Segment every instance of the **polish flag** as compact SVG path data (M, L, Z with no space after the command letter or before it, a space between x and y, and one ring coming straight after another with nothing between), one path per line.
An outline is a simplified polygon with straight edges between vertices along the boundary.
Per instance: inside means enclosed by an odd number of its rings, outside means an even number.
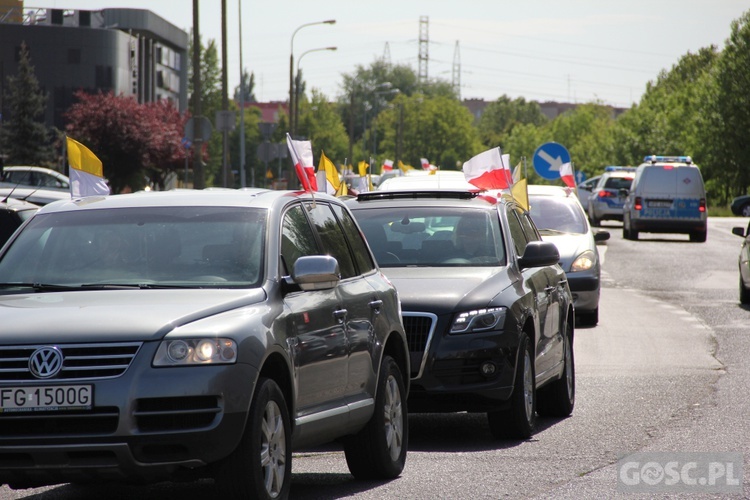
M499 147L497 147L479 154L473 157L468 161L464 162L462 169L467 181L482 190L503 189L508 189L512 184L512 174L509 165L509 155L502 155Z
M382 171L385 172L392 172L393 170L393 160L386 159L383 164L382 167Z
M575 182L572 164L569 162L563 163L560 167L560 176L562 180L567 186L571 188L575 188Z
M287 132L287 142L291 157L294 164L296 174L305 191L316 191L318 190L312 151L311 141L299 141L291 139L291 137Z
M429 170L430 168L430 164L429 160L425 158L421 158L420 160L422 168L425 170Z

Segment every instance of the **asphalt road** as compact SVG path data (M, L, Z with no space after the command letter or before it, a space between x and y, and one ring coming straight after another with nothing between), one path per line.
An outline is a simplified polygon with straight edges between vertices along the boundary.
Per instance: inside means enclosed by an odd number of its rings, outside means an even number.
M399 479L388 482L356 482L348 472L342 452L334 448L295 454L291 495L293 499L356 498L360 499L559 498L639 498L618 490L618 459L634 452L688 453L693 452L750 452L750 397L750 363L746 362L750 348L750 309L738 305L737 262L740 238L731 234L731 226L746 226L747 218L710 219L707 243L689 243L686 236L642 234L639 241L622 240L620 224L607 225L613 236L601 249L604 256L604 279L598 327L576 329L577 401L573 416L566 419L542 419L536 436L526 441L494 441L482 414L411 415L409 452L405 471ZM212 482L181 484L166 483L145 487L110 485L86 488L65 486L16 491L0 487L0 499L76 500L87 499L193 499L213 497L214 489ZM644 493L643 498L676 497L674 491L657 495ZM701 489L687 494L691 498L703 496Z

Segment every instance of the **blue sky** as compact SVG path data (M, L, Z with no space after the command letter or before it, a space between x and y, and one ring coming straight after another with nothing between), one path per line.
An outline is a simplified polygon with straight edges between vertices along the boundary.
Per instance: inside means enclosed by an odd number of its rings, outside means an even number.
M308 88L317 88L332 99L341 94L342 73L352 73L358 65L367 67L376 59L389 55L391 63L418 67L420 18L427 17L428 77L453 81L454 73L459 75L461 97L494 100L503 95L541 101L588 102L595 100L624 108L639 100L648 82L654 80L662 69L669 69L683 55L713 44L722 48L731 31L730 24L750 8L744 0L630 0L622 2L607 0L530 0L525 2L501 0L383 0L369 3L337 0L297 1L283 0L241 1L243 66L256 75L255 95L260 101L287 100L289 88L289 68L292 32L303 24L335 18L337 24L309 26L299 30L294 38L294 61L301 66ZM123 7L149 9L178 27L188 30L192 24L192 0L28 0L25 7L88 9ZM228 80L232 91L239 82L239 0L227 0ZM200 0L200 29L203 40L214 39L221 48L221 0ZM336 45L337 51L313 50Z

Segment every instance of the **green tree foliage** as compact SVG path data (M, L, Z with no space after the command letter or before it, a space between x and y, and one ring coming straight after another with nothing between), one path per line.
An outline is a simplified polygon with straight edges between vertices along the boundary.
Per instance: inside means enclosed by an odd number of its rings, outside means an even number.
M723 163L727 167L723 171L727 187L731 186L732 195L746 194L750 182L750 10L731 23L731 34L717 63L716 80L715 111L714 118L721 117L715 124L717 134L715 138L720 142L721 158L715 158L716 166Z
M243 70L241 80L242 80L242 84L235 87L234 94L234 100L238 102L240 101L241 94L240 93L244 85L244 101L247 103L251 103L258 102L254 94L255 78L253 73L248 74L246 70Z
M28 49L25 43L21 43L17 75L7 77L8 86L5 94L5 98L8 104L9 114L5 116L3 125L0 129L0 150L7 158L6 164L13 165L30 165L54 167L54 150L50 140L52 135L45 126L43 117L48 96L41 90L32 65Z
M446 169L456 169L462 163L481 151L482 147L477 130L473 125L473 114L455 98L443 96L430 97L420 94L410 96L398 96L392 105L379 113L373 124L373 130L377 129L378 149L376 164L380 165L385 158L395 159L400 136L402 146L400 159L405 163L413 165L420 165L420 158L426 158L432 163Z
M348 138L346 131L334 104L329 103L328 99L318 89L312 89L312 100L308 103L305 99L300 104L300 115L298 131L300 135L308 138L312 142L314 158L317 164L321 150L325 152L327 157L338 164L342 164L347 157L348 147Z
M512 99L504 94L485 108L477 124L482 142L488 149L499 146L503 147L508 137L517 125L526 124L531 124L538 127L548 122L547 118L542 112L538 103L534 101L527 101L523 98Z
M163 189L166 176L171 172L177 171L184 163L185 151L181 143L184 127L183 118L172 104L165 100L140 105L133 97L115 96L111 93L88 94L79 90L74 96L77 100L66 113L66 133L89 148L102 162L105 176L108 180L113 193L118 193L128 188L134 191L144 187L148 179Z

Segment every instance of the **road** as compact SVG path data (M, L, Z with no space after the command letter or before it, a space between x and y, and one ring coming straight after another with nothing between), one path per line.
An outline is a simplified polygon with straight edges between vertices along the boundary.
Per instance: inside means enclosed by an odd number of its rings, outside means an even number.
M750 309L738 305L737 262L740 239L730 233L732 226L746 226L747 218L710 218L707 243L689 243L686 236L642 234L639 241L622 240L620 224L606 225L613 237L601 248L604 259L603 286L598 327L576 329L577 401L573 416L566 419L540 419L539 431L528 441L493 441L483 414L411 415L409 454L403 476L391 482L357 482L349 475L342 452L334 448L295 454L291 499L355 498L362 499L503 498L618 498L618 458L634 452L750 452L750 398L745 397L750 386L750 364L746 359L750 349ZM185 484L166 483L147 487L83 487L64 486L15 491L0 487L0 499L71 500L92 499L185 499L210 498L215 490L210 482Z

